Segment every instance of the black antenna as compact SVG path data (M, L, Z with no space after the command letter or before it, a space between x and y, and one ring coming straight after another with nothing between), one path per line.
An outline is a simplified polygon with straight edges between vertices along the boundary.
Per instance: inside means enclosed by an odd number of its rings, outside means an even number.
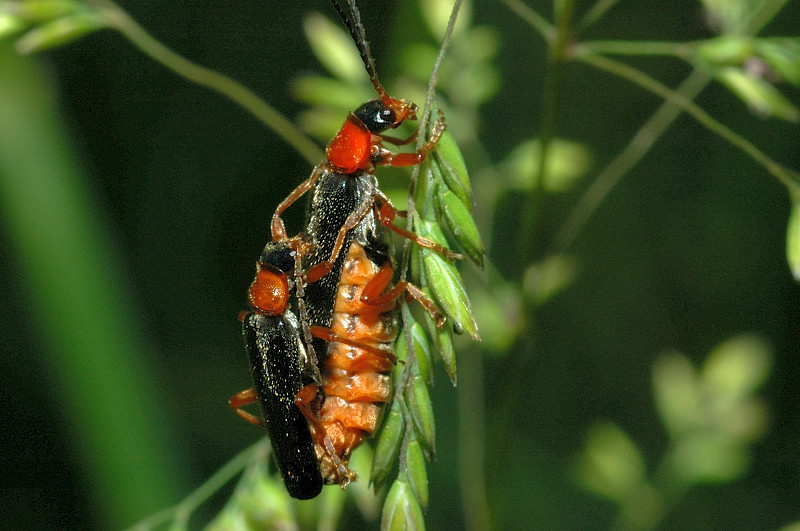
M350 34L360 53L361 57L369 76L371 82L381 100L390 99L385 90L379 82L368 42L366 41L365 31L361 22L360 15L354 0L347 0L353 20L351 21L350 17L345 11L337 0L331 0L334 7L346 26Z

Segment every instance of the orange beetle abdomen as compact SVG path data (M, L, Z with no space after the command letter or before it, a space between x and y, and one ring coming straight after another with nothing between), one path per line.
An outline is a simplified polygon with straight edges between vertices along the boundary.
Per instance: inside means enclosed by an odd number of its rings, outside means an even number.
M395 364L393 345L398 332L397 304L395 300L379 305L372 305L362 302L360 298L365 286L376 277L381 268L369 259L362 245L353 242L346 257L335 302L331 329L332 338L328 343L327 356L322 365L322 382L325 398L317 414L317 427L311 426L322 475L326 482L345 484L356 476L346 468L351 452L366 437L374 433L378 426L384 403L390 400L392 392L391 372Z

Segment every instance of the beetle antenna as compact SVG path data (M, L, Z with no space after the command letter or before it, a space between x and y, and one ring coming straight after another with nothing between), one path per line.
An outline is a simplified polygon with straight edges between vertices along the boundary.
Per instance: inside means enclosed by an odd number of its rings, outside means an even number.
M335 9L345 24L352 38L358 49L372 84L380 99L385 101L390 98L385 90L379 82L368 42L365 35L365 31L361 22L360 15L354 0L348 0L348 4L350 8L351 19L337 0L331 0Z

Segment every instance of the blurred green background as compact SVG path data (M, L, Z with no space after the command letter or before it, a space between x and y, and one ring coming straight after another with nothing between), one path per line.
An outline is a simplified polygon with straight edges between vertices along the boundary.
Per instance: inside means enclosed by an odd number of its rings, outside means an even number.
M0 238L0 319L3 337L0 520L13 529L120 528L178 501L263 433L231 414L226 399L250 383L237 317L276 204L310 173L310 164L246 112L219 95L184 81L143 55L116 32L102 31L59 49L21 59L6 40L0 43L0 171L3 175ZM800 291L785 262L785 233L790 204L786 189L749 158L683 115L605 199L567 252L577 272L571 284L544 305L527 304L507 293L519 288L593 178L625 145L662 102L633 85L575 62L566 66L554 135L582 144L593 157L588 173L572 190L540 200L531 233L523 233L534 201L531 192L492 184L500 163L521 141L538 135L547 50L539 36L503 3L481 1L472 6L472 25L494 27L501 47L494 61L502 84L471 122L477 130L460 134L483 148L464 151L475 182L477 215L492 266L485 273L465 264L468 290L496 296L492 312L509 325L508 345L459 343L461 386L453 390L440 366L432 393L437 421L437 459L430 468L429 529L464 528L480 521L463 508L464 466L483 480L491 524L498 529L607 529L618 519L616 506L581 489L575 469L591 426L602 419L618 425L637 446L651 475L671 443L656 411L651 372L663 351L680 351L698 367L718 344L741 333L755 334L772 354L772 371L758 392L769 412L763 437L752 446L750 465L734 482L706 482L691 489L659 524L662 529L778 529L800 518ZM242 82L291 119L308 107L291 97L291 84L301 73L322 72L302 32L303 17L313 10L334 18L327 2L242 2L231 3L125 3L121 6L160 41L188 58ZM591 39L688 41L712 36L698 2L622 1L583 37ZM800 169L800 130L795 123L757 117L721 86L712 83L695 101L707 111L789 168ZM406 43L432 40L419 20L417 2L361 2L362 17L383 80L400 75L397 58ZM625 60L674 88L691 69L675 59L640 57ZM459 416L479 418L483 462L465 463L460 445L473 436L459 430ZM800 3L794 1L764 28L763 35L796 35ZM231 491L223 489L203 510L196 523L216 513ZM550 3L530 2L532 8L550 18ZM76 273L95 283L62 284ZM296 228L303 216L298 209L287 218ZM576 13L585 12L593 2L576 2ZM784 93L797 104L798 90L790 87ZM348 510L344 522L357 521L355 510ZM485 192L497 203L480 206ZM485 309L487 295L474 295Z

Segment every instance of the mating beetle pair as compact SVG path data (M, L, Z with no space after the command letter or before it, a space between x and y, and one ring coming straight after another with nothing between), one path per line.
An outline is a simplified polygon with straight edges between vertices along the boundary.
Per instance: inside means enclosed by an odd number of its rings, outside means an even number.
M404 294L420 301L441 326L444 318L418 288L402 280L390 288L394 274L392 253L384 231L391 230L451 259L461 257L440 245L393 225L397 212L379 188L374 172L379 165L404 166L419 164L435 146L445 127L441 117L435 124L430 138L418 151L397 154L383 147L384 142L399 146L413 142L417 133L402 141L382 133L416 117L417 105L390 97L379 81L354 0L348 0L349 15L336 0L331 0L357 46L378 98L367 102L351 113L326 150L326 159L277 208L271 220L272 240L265 248L258 263L256 277L249 290L250 310L241 316L245 341L252 367L255 386L232 397L229 404L247 421L266 426L288 493L299 500L317 496L325 482L344 486L357 476L348 467L351 451L378 428L382 406L392 396L391 372L396 362L393 350L398 331L398 298ZM312 194L307 225L301 234L289 238L280 215L309 190ZM244 411L242 406L259 401L264 421ZM290 307L294 298L296 313Z

